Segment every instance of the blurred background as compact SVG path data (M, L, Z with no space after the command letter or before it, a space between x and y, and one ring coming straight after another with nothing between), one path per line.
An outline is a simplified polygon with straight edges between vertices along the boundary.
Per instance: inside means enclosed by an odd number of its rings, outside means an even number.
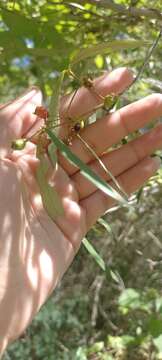
M115 207L104 216L104 221L100 221L86 236L111 271L104 272L97 264L93 257L82 246L72 265L57 288L21 339L9 347L4 356L4 360L124 360L162 360L162 186L162 169L131 198L132 208ZM78 49L116 40L134 39L139 41L138 47L129 49L122 48L88 58L75 66L75 72L79 78L88 74L94 77L99 75L105 70L109 71L120 66L127 66L137 74L141 67L149 49L162 27L162 0L96 0L90 1L18 0L14 1L0 0L0 93L1 103L13 99L31 85L38 85L43 92L45 105L49 102L49 97L52 93L53 79L57 77L60 71L68 68L69 61ZM122 106L154 92L162 92L162 38L159 42L139 80L120 100L118 106ZM76 88L76 81L70 77L64 81L63 92L69 92ZM144 46L142 40L148 41Z

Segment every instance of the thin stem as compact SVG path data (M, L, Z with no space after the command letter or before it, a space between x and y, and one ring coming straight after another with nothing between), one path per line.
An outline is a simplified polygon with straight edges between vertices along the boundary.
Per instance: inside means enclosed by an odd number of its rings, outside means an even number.
M105 99L105 97L98 93L94 87L93 84L91 88L88 88L88 90L98 96L100 100L104 101Z
M103 103L101 104L100 104L96 106L92 109L86 112L75 118L75 121L78 121L86 116L88 116L92 114L94 112L95 112L103 107Z
M88 2L101 8L102 9L112 10L113 11L121 17L121 13L122 14L130 18L131 16L134 18L147 18L150 20L154 19L161 20L162 20L162 12L159 11L155 8L140 7L130 6L129 7L122 4L119 4L112 0L89 0ZM75 0L75 3L78 3L82 5L82 6L86 4L87 2L87 0Z
M158 35L154 41L152 45L149 49L147 54L141 67L137 75L133 81L124 91L119 94L119 96L123 95L127 91L139 80L144 70L150 59L150 58L152 55L159 42L162 35L162 30L160 30L158 34Z
M43 126L42 128L32 135L30 137L26 138L26 141L31 141L32 143L32 139L33 139L38 136L42 134L44 132L45 128Z
M63 124L63 126L66 125L68 126L68 124L66 120L65 122L63 122L59 124L54 125L49 128L54 129L56 129L54 128L61 127Z
M78 89L76 89L73 94L68 105L66 113L67 116L65 117L68 117L68 114L73 101L78 91Z
M77 134L77 136L84 145L89 151L96 159L105 172L111 179L116 186L117 188L124 197L125 200L128 200L128 196L127 194L122 187L121 187L116 179L110 171L105 165L102 161L98 156L94 150L80 135L81 134Z
M72 77L78 81L80 85L84 86L86 88L90 91L94 93L96 95L102 100L106 99L105 98L105 97L98 93L94 87L93 85L93 81L92 84L92 86L90 87L86 86L78 76L70 69L69 68L69 72ZM88 76L87 77L88 79Z

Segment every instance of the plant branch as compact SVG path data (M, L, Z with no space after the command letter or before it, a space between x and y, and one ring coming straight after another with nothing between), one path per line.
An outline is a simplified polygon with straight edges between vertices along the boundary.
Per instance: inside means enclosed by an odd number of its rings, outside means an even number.
M121 93L118 95L122 95L126 93L125 92L129 90L140 78L144 70L150 59L150 58L152 55L158 44L160 39L161 39L162 35L162 30L160 30L157 36L152 45L149 49L147 54L140 69L137 74L137 75L134 79L132 83Z
M98 156L91 146L85 141L84 140L80 135L81 134L77 134L77 136L84 145L94 157L98 162L106 174L107 175L109 176L115 185L117 189L116 190L117 192L118 190L127 202L128 200L128 195L121 186L111 172L105 165L101 159Z
M48 4L55 5L63 5L68 7L74 10L78 10L91 15L102 19L103 17L102 15L98 14L98 13L88 9L84 8L84 4L82 5L81 6L82 1L79 2L75 1L73 2L69 1L61 0L57 2L52 2L51 0L47 0Z
M137 17L146 17L150 19L151 20L155 19L160 20L162 21L162 12L161 12L156 9L143 8L143 7L138 8L131 6L127 6L119 4L112 0L75 0L75 3L79 3L79 4L83 5L87 3L91 3L93 5L97 5L106 9L114 11L118 13L126 15L130 17L130 16Z

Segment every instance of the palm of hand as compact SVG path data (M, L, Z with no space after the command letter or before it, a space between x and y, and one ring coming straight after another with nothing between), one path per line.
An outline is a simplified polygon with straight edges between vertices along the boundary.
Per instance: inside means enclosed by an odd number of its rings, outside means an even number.
M24 330L33 317L55 286L71 262L85 232L85 218L84 213L78 203L78 197L76 189L67 174L63 169L59 168L59 184L61 184L61 195L64 206L64 218L58 225L51 220L48 216L42 205L38 187L35 176L35 168L38 162L35 155L35 146L30 144L24 151L18 153L14 152L8 160L8 150L6 145L9 141L9 132L5 141L5 146L1 149L1 153L5 155L1 161L0 173L2 188L0 215L1 225L0 235L1 243L5 237L5 245L1 251L0 258L0 268L3 269L0 274L0 325L0 339L6 335L6 342L14 339ZM12 118L12 122L19 123L22 115L17 113L16 118ZM10 117L10 106L5 111L5 120ZM4 118L4 114L2 109L1 122L1 127ZM27 106L32 108L35 106L35 102ZM40 93L36 97L36 103L40 97ZM1 133L4 134L3 128Z

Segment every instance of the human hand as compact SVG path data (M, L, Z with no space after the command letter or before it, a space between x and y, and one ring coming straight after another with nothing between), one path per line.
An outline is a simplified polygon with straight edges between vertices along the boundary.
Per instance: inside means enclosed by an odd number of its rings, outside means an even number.
M50 181L60 195L64 209L64 215L53 221L49 217L43 207L36 179L36 170L38 163L34 144L28 143L24 150L11 152L11 141L16 138L20 138L37 120L34 114L35 107L41 105L42 98L39 90L34 88L23 96L11 103L0 108L0 200L0 339L0 352L2 353L8 344L19 336L25 329L58 282L70 264L80 246L82 239L90 228L103 213L114 204L114 200L99 191L81 175L79 171L70 164L60 155L59 160L59 166L56 172L50 174ZM104 155L104 151L120 141L123 137L162 115L162 95L154 94L122 108L115 112L105 116L99 121L88 126L82 132L82 136L93 148L120 183L126 192L130 193L138 189L149 177L153 175L159 166L159 159L151 158L150 154L162 146L162 125L158 125L156 128L123 146ZM104 96L110 93L121 93L132 81L132 74L127 70L122 68L116 70L109 74L95 80L95 90ZM70 108L70 115L78 116L92 109L98 103L98 99L87 89L83 87L78 91ZM98 173L102 177L109 181L99 164L83 146L76 137L71 146L71 150ZM65 117L69 100L66 96L61 103L61 118Z

